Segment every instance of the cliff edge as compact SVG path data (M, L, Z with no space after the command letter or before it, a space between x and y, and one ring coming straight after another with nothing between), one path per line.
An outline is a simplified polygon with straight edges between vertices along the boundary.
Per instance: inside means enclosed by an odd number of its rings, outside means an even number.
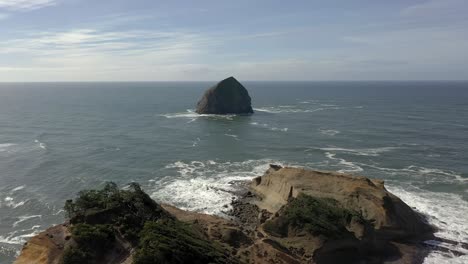
M382 181L344 174L283 167L272 165L265 175L254 179L244 197L233 202L232 219L184 211L169 205L161 205L153 201L136 183L123 190L118 189L115 184L110 183L100 190L81 191L76 199L67 201L65 208L69 220L65 224L52 227L36 236L26 243L15 263L64 263L247 263L421 263L429 250L420 242L432 237L433 229L424 219L397 197L386 190Z

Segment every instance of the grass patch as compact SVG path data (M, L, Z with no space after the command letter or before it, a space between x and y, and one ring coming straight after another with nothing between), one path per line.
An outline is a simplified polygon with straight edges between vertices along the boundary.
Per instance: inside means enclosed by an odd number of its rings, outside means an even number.
M340 207L336 200L331 199L317 198L303 194L300 194L297 198L293 199L284 207L279 212L279 216L266 222L264 226L265 231L273 235L283 237L287 236L292 231L299 232L304 231L312 235L322 235L328 238L341 238L345 236L350 232L346 230L346 226L354 216L362 219L358 213Z

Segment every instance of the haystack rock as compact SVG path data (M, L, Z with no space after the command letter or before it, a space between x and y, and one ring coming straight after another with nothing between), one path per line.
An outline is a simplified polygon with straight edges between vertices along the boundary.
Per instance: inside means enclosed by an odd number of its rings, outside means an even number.
M198 103L196 111L199 114L252 114L253 110L251 104L251 98L246 88L233 77L226 78L206 91Z

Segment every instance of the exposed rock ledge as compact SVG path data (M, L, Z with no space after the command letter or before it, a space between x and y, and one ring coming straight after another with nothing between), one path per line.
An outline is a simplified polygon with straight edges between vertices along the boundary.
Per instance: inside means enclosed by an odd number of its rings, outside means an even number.
M139 196L131 204L140 204L144 209L135 207L130 211L141 216L141 212L146 212L142 219L173 227L173 221L185 222L194 232L184 245L190 249L191 243L197 245L194 259L196 259L199 245L204 245L202 250L208 250L214 263L421 263L429 249L423 246L420 241L432 237L433 228L426 223L423 218L398 198L387 191L382 181L342 174L307 170L299 168L284 168L272 165L265 175L254 179L250 185L251 190L242 199L233 202L233 219L229 220L224 218L184 211L168 205L160 206L148 200L148 196L142 192L137 192ZM103 210L92 210L71 219L71 223L53 227L32 238L25 246L15 263L62 263L64 251L77 243L70 231L81 222L92 225L109 223L110 219L120 219L121 212L108 206ZM149 239L136 238L128 239L120 225L112 222L115 236L105 252L89 263L134 263L135 256L142 262L141 244L143 239L147 244ZM187 234L175 234L177 244ZM159 263L185 263L180 259L171 261ZM177 232L182 229L173 228L171 232ZM171 233L168 239L175 236Z

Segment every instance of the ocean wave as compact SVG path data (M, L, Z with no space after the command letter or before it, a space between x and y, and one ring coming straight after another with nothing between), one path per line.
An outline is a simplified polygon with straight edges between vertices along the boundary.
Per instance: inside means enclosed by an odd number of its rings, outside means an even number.
M437 237L457 242L454 244L436 242L439 247L444 247L449 250L460 252L468 254L468 250L462 246L468 242L468 216L466 213L468 206L468 202L464 200L461 196L454 194L425 191L415 187L408 187L404 188L387 184L387 189L391 192L399 197L406 203L422 214L426 216L429 223L438 228L435 234ZM428 264L437 263L467 263L468 255L461 256L457 256L448 252L441 252L436 250L431 252L424 262ZM427 241L428 244L434 243L434 241Z
M318 149L329 152L331 151L336 152L340 152L352 154L362 156L378 156L382 153L391 151L397 149L401 148L399 147L387 147L371 148L353 149L334 147L328 147L326 148L318 148Z
M16 227L21 223L26 221L30 219L37 218L42 218L42 215L31 215L29 216L19 216L17 221L14 222L12 226L15 227Z
M17 145L18 144L8 143L3 143L1 144L0 145L0 152L8 152L11 148L12 147Z
M35 225L31 227L32 228L14 231L9 233L5 236L0 236L0 243L2 243L12 245L21 245L25 243L28 239L40 233L40 225ZM15 253L19 254L19 250Z
M199 143L201 140L200 138L196 138L193 142L192 147L196 147Z
M13 208L17 208L24 205L28 200L27 199L22 201L17 202L16 203L14 198L10 196L8 196L4 198L3 203L0 201L0 208L4 206L6 207Z
M19 186L11 190L11 192L15 192L21 190L25 188L25 185L20 185L22 186Z
M333 107L321 107L313 109L308 109L293 107L279 107L272 106L274 107L266 107L254 108L254 111L269 113L273 114L288 113L311 113L319 111L330 110L335 110L342 109L342 107L337 107L339 106Z
M234 138L235 140L239 141L239 139L237 135L231 134L224 134L225 136Z
M196 113L193 109L187 109L186 112L164 114L158 115L169 119L178 118L183 118L190 119L189 123L195 121L199 118L207 118L218 119L233 120L233 119L236 115L231 114L227 115L206 114L200 114Z
M343 173L351 173L364 171L362 170L364 169L355 163L348 161L344 159L335 157L337 155L334 153L327 152L326 151L325 156L331 160L338 161L338 162L337 166L341 168L341 169L338 170L338 172Z
M468 178L465 178L460 174L454 171L449 170L445 170L434 168L429 168L420 166L412 165L402 168L391 168L381 167L376 165L366 164L362 165L385 172L386 174L393 175L407 174L411 176L415 176L418 177L418 180L423 180L427 183L448 182L457 182L464 183L468 182Z
M34 142L39 144L38 145L38 146L43 149L46 150L47 149L47 145L45 143L41 142L40 141L36 139Z
M157 200L174 205L182 209L218 215L224 215L225 210L229 210L232 199L241 189L241 185L255 177L263 175L271 163L281 164L280 162L269 160L249 160L241 162L218 162L211 160L206 161L191 161L189 162L179 161L166 165L165 168L170 175L162 179L156 179L150 183L155 184L155 191L153 191L151 196Z
M271 126L267 124L255 122L251 122L250 124L256 126L268 129L274 131L278 131L287 132L288 130L288 128L280 128Z
M340 133L341 132L337 130L327 129L319 129L319 132L324 135L330 136L334 136Z

